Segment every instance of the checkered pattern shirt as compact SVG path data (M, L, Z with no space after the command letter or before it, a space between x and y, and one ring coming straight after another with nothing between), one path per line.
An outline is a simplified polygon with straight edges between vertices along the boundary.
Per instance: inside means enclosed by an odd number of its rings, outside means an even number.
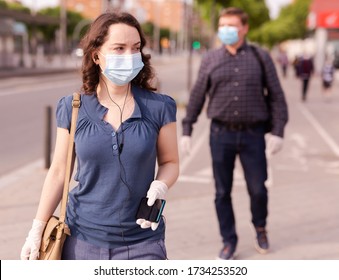
M207 116L212 119L231 124L249 124L261 122L270 122L272 126L271 133L278 136L283 137L284 129L288 119L288 112L283 90L280 84L275 67L269 53L258 47L256 48L265 65L266 84L269 94L269 107L264 97L263 78L262 68L258 59L249 45L245 42L237 51L236 55L231 55L224 46L218 49L207 52L204 56L201 63L197 80L191 92L186 115L182 122L183 128L183 135L192 135L193 125L196 122L205 102L206 98L208 99Z

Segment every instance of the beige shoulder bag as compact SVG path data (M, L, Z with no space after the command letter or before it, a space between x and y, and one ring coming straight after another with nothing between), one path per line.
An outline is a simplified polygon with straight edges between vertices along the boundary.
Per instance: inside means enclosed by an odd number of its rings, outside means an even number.
M52 216L48 221L43 233L42 238L41 244L39 252L39 260L60 260L62 252L63 246L65 240L67 235L70 235L70 230L65 222L67 201L68 201L69 185L71 177L72 171L72 165L74 153L74 138L78 113L80 105L80 94L76 92L73 94L72 109L72 118L71 123L69 144L67 158L66 172L65 176L62 200L61 202L60 217Z

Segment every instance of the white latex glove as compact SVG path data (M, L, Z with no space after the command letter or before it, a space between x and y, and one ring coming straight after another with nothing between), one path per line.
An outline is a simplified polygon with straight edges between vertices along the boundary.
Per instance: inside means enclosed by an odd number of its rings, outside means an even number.
M270 156L278 152L282 149L283 145L283 138L275 135L269 135L267 142L266 153L269 157Z
M36 219L34 219L33 222L31 230L30 230L25 242L24 246L22 247L21 254L21 260L36 260L38 257L41 242L42 236L42 234L47 223Z
M185 135L181 137L180 142L180 148L183 154L185 155L189 155L191 150L191 136L187 136Z
M168 189L167 185L163 182L158 180L154 180L151 184L146 196L147 198L148 196L148 200L147 202L148 206L152 206L154 203L156 199L165 199L166 194L168 190ZM151 227L152 230L155 231L160 223L151 222L147 220L143 219L137 219L136 223L140 225L143 229Z

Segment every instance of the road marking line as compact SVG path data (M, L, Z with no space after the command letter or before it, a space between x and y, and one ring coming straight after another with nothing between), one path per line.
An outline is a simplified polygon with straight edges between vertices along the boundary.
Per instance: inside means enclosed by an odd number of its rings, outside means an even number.
M308 109L300 104L299 103L299 108L305 117L319 134L327 144L336 156L339 156L339 148L337 144L334 140L321 125L317 120L311 113Z
M180 165L180 174L182 174L187 167L195 157L201 149L201 147L205 141L208 137L209 133L209 129L204 128L202 134L201 132L200 136L195 143L195 144L191 149L190 154L184 157L181 164ZM209 122L206 122L206 127L208 123L209 125ZM193 141L192 140L191 138L191 144Z
M204 177L192 176L182 175L178 178L177 182L187 183L191 183L208 184L213 184L214 186L214 179L211 177ZM245 180L241 178L234 178L233 183L233 185L238 185L245 186L246 184Z
M201 183L208 184L212 183L212 178L204 177L190 176L182 175L178 178L178 182L184 182L197 183Z

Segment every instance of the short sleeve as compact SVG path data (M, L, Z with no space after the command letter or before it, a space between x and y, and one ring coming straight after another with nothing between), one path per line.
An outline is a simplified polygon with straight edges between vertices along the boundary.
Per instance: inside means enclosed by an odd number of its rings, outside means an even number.
M60 99L57 105L56 113L56 117L57 127L64 128L70 130L71 119L72 101L72 96L68 96Z
M171 97L166 95L164 95L164 102L161 120L161 126L163 126L167 124L172 122L176 122L176 116L177 108L175 100Z

